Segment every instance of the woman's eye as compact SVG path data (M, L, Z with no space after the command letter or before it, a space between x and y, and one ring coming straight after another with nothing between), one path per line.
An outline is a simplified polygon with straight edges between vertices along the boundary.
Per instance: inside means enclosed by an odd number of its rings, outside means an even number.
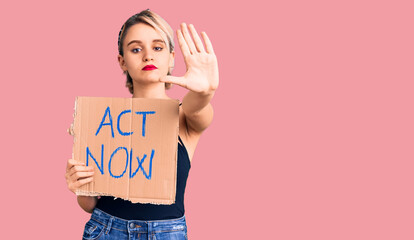
M142 49L136 48L134 49L132 49L133 54L134 53L137 53L139 49L140 50Z
M160 47L155 47L157 49L158 48L159 50L157 51L160 51L164 48Z

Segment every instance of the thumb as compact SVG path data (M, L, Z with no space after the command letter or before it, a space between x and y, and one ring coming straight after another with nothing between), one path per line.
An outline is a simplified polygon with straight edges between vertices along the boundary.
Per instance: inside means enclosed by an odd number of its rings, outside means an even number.
M186 84L185 78L183 77L178 77L172 76L166 75L168 76L162 77L160 78L160 82L163 82L175 84L181 86L185 88L187 87Z

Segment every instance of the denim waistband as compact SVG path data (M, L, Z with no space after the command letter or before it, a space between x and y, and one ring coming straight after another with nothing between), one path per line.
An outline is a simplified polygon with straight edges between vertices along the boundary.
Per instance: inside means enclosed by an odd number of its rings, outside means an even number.
M180 231L186 228L186 224L185 215L179 218L163 220L128 220L116 217L109 214L97 208L95 208L90 219L94 220L105 226L107 233L112 228L116 229L120 231L131 232L147 233L169 231Z

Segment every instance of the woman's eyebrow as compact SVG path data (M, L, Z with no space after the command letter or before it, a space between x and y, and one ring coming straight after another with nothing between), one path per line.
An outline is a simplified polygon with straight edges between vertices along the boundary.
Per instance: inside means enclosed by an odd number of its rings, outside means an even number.
M128 46L133 43L142 43L142 41L138 40L133 40L129 42L127 46ZM161 39L155 39L151 42L160 42L165 44L165 42Z

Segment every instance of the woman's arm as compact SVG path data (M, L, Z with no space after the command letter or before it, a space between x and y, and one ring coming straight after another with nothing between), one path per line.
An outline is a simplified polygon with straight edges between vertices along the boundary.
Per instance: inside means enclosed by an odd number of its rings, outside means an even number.
M214 95L214 92L207 94L202 94L189 91L184 97L182 102L183 102L182 106L184 113L186 117L187 128L189 132L193 131L197 133L201 133L203 131L209 126L212 121L213 117L213 108L210 101Z
M65 176L67 183L68 189L74 193L76 193L76 190L83 185L88 183L92 181L94 172L93 171L93 167L89 166L85 166L85 164L81 162L72 159L68 159ZM87 212L91 214L97 203L97 197L85 196L77 196L77 200L80 207Z
M91 196L77 196L77 201L80 207L85 211L89 213L92 213L97 203L97 197Z
M188 30L186 23L181 23L181 29L177 30L177 37L183 54L187 69L187 71L183 77L166 76L159 80L163 82L167 82L179 85L189 90L189 91L183 99L182 107L186 117L187 126L188 130L192 130L193 132L200 133L208 127L212 120L213 116L213 109L210 102L219 84L219 80L218 63L211 43L206 33L202 32L201 34L205 44L205 48L194 26L191 23ZM192 38L191 37L189 31L191 32Z

